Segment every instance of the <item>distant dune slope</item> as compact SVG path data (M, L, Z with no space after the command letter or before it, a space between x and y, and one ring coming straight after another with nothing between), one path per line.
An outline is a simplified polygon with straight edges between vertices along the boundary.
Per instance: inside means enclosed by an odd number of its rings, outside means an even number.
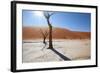
M53 33L52 33L53 35L53 39L90 39L91 35L91 33L89 32L85 32L71 31L67 29L61 28L54 27L56 28L53 28ZM22 30L22 34L23 32L22 37L24 39L39 39L43 38L41 31L42 29L43 32L48 31L48 28L44 27L46 28L34 27L23 27ZM41 30L40 31L40 29L41 29ZM48 37L47 36L47 38L48 38Z

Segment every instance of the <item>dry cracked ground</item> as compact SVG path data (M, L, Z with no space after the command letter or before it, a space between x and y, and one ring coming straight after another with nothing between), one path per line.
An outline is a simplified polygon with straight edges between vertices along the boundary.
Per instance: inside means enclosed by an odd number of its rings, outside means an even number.
M53 50L49 49L47 49L48 47L48 41L46 46L41 42L44 40L40 39L37 39L39 40L23 40L23 48L22 53L23 51L22 55L22 59L23 63L27 63L38 62L45 62L60 61L64 61L68 59L69 61L69 59L72 60L81 60L90 59L91 53L90 55L91 51L90 46L91 44L89 39L73 39L75 40L68 39L70 40L60 39L59 40L57 39L53 40L53 45L54 49Z

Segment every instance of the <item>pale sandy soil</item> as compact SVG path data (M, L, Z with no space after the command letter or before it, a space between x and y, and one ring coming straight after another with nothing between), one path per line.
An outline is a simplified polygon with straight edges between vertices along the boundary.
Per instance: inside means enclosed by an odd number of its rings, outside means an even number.
M49 49L47 49L48 45L44 47L44 44L42 43L42 39L40 40L23 40L23 49L22 53L23 51L22 55L23 59L22 59L24 63L33 62L44 62L59 61L65 61L60 57L56 54L56 53ZM81 60L90 59L91 51L91 46L90 48L91 44L89 39L79 40L80 39L71 40L66 40L60 39L62 40L53 40L53 45L55 50L56 50L65 56L71 59L72 60Z

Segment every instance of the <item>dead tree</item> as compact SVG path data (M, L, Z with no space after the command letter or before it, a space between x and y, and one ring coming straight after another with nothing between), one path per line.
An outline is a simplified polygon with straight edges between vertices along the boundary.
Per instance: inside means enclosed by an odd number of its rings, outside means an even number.
M52 49L53 48L52 39L52 24L50 22L50 17L55 13L44 12L44 17L46 18L48 26L49 26L49 45L48 49Z
M45 41L48 35L48 31L46 29L43 33L43 30L41 28L40 31L43 37L43 43L46 45L47 44L46 41Z

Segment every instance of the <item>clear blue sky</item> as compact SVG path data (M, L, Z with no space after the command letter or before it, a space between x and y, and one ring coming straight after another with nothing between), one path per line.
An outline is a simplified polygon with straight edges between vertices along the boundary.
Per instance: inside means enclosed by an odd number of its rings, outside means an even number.
M59 27L68 29L73 31L77 31L90 32L91 30L91 14L90 13L86 13L72 12L55 12L50 18L50 22L51 22L53 27ZM40 27L44 26L48 26L47 22L44 16L40 16L36 14L36 11L28 10L23 10L22 13L22 18L23 26L27 26L29 27L36 26L40 26L38 27L42 26ZM41 12L43 12L42 10Z

